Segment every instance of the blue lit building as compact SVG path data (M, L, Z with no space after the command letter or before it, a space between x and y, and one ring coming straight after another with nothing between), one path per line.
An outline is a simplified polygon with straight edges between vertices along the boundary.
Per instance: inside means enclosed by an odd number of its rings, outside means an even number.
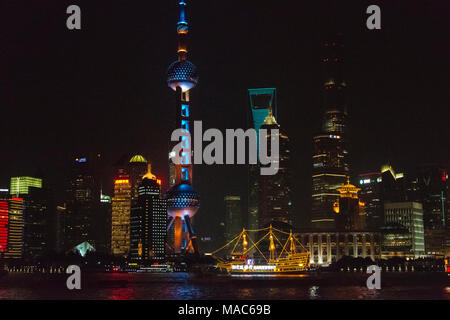
M269 113L270 108L274 117L277 118L277 109L276 88L257 88L255 89L249 89L250 109L251 127L257 131L260 129ZM260 212L260 196L261 192L260 179L260 173L259 164L250 164L248 174L248 228L253 229L257 229L260 224L259 218ZM257 134L258 158L259 160L259 134Z

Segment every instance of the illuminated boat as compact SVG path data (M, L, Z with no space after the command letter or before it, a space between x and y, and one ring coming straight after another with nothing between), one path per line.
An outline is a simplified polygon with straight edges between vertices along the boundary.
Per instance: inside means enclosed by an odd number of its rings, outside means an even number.
M290 274L303 273L309 270L310 254L300 242L293 236L292 231L288 233L274 228L270 224L270 227L257 230L243 230L240 234L224 246L210 254L218 260L217 267L219 271L235 274ZM268 232L258 240L254 242L247 232L260 232L268 230ZM269 239L268 249L267 247L268 254L264 254L263 240ZM232 248L231 253L225 256L225 258L218 256L227 249L225 248ZM296 243L302 248L301 252L297 252ZM287 238L285 242L279 241L280 236L281 240L283 236ZM281 234L278 238L275 232ZM252 245L248 245L249 240Z
M153 264L153 265L145 267L142 267L137 270L137 272L143 272L162 273L173 272L173 268L169 265L165 264Z

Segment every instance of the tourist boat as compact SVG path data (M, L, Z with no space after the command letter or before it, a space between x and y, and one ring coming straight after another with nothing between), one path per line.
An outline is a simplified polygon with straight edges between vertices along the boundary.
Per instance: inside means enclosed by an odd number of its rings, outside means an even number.
M273 228L271 224L270 227L257 230L247 230L243 229L241 233L223 247L210 254L218 260L217 266L218 272L226 272L232 274L272 274L277 275L306 273L309 269L310 254L294 236L291 231L289 233ZM258 240L253 242L247 232L259 232L269 230L266 234ZM268 253L264 255L261 243L265 238L269 239ZM219 253L224 251L227 247L232 248L231 253L224 258L220 257ZM280 241L275 232L284 235L288 235L287 239L284 244ZM299 244L302 250L298 253L296 244ZM251 247L247 242L252 242Z
M154 265L144 267L140 267L137 271L138 272L143 272L160 273L173 272L173 268L169 265L165 264L152 264Z

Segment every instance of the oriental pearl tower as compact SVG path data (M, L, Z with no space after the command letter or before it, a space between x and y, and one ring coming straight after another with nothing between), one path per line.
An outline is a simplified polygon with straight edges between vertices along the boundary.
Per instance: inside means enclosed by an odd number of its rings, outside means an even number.
M192 225L191 220L199 208L199 196L192 186L193 176L193 168L191 160L191 141L183 136L181 142L183 149L181 152L181 164L175 164L170 160L171 175L170 182L171 187L166 194L168 213L171 218L168 228L174 227L174 241L173 245L175 253L190 252L198 253L198 247L195 234ZM175 91L176 99L176 129L180 128L190 133L191 121L191 104L189 96L190 90L194 88L198 81L197 71L195 65L186 59L188 52L187 47L188 25L185 18L186 6L186 2L182 0L179 3L180 15L180 19L177 24L178 44L177 55L178 59L169 66L167 73L167 83L170 88ZM171 152L169 155L169 160L176 155Z

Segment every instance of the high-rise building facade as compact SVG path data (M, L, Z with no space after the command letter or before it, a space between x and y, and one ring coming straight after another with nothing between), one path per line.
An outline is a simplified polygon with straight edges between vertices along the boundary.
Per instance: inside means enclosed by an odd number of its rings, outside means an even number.
M278 139L279 143L279 149L278 172L274 175L259 175L259 220L259 226L264 227L276 222L291 226L293 226L291 184L291 165L290 144L288 136L282 131L273 114L270 107L268 114L260 128L267 130L267 146L268 154L272 154L272 148L271 143L272 139ZM277 136L272 136L272 130L278 130ZM290 226L285 229L291 229Z
M415 181L415 190L407 190L411 193L410 196L415 201L421 202L423 204L424 216L424 227L427 229L449 229L450 227L449 191L448 172L445 166L434 164L428 164L419 166L413 176Z
M366 220L366 226L369 230L378 231L385 225L384 212L383 204L389 202L398 202L414 200L407 196L405 181L405 175L402 173L396 172L391 165L382 165L380 170L361 174L358 175L360 189L359 196L360 201L364 204L364 208Z
M129 168L128 170L130 178L131 190L131 204L132 206L137 203L138 199L138 188L142 181L142 177L146 174L147 170L147 160L141 155L134 155L129 162Z
M42 257L50 251L50 241L51 229L54 216L52 210L50 193L49 190L43 188L43 179L35 177L24 176L20 177L12 177L10 181L10 194L23 200L22 205L23 213L22 217L23 221L23 245L22 252L24 258L31 259Z
M31 259L36 259L46 255L54 248L54 240L52 236L54 229L55 208L54 207L50 191L45 188L40 188L30 187L27 195L23 195L24 203L24 257Z
M95 250L100 253L107 254L111 253L111 233L112 227L111 223L112 215L112 201L111 197L102 193L100 199L99 209L94 222L94 226L95 234L97 235L96 240L96 246Z
M272 114L276 119L277 115L277 105L276 88L256 88L256 89L248 89L250 105L250 127L254 129L258 132L268 115L270 110L272 110ZM249 164L248 177L248 213L247 224L249 229L257 229L261 223L259 222L260 208L260 198L261 193L260 176L260 168L258 163L254 164ZM259 134L257 134L257 145L258 159L259 157Z
M20 176L22 177L12 177L10 181L10 194L13 196L26 195L29 191L29 187L42 188L42 179L38 178L25 176Z
M228 195L224 197L225 209L225 238L226 242L230 241L237 235L241 232L244 225L243 223L241 197L234 195Z
M425 252L423 218L423 209L422 204L415 202L390 202L384 204L385 226L390 230L399 230L395 232L390 231L390 234L394 233L396 236L392 237L392 241L405 241L404 233L399 231L407 230L407 234L411 243L411 247L410 252L404 252L405 257L419 258L425 254ZM387 257L391 256L389 252L382 253L382 257ZM400 233L403 236L399 237Z
M360 189L351 184L349 179L346 184L337 189L340 194L338 201L334 206L336 214L335 218L336 224L336 229L342 231L362 231L366 229L365 216L364 204L359 201L358 193Z
M8 238L8 234L9 214L9 204L8 200L0 199L0 257L2 257L7 250Z
M101 185L99 173L101 169L101 157L99 154L91 157L76 157L72 163L69 184L66 193L65 201L66 205L64 221L63 247L65 251L69 250L82 243L88 241L92 246L96 247L96 237L94 225L99 206L100 200Z
M349 176L349 172L347 144L347 114L345 96L345 92L347 86L343 76L343 44L341 36L336 36L328 40L323 43L324 55L322 59L325 71L325 75L323 87L323 103L325 111L321 132L315 135L313 139L313 164L312 187L312 227L318 229L329 229L334 227L335 223L333 205L339 199L339 193L336 189L346 182Z
M23 257L24 231L24 227L23 210L24 206L23 199L14 197L9 200L8 213L9 222L8 225L8 229L7 250L4 256L5 258L18 259Z
M130 250L130 224L131 202L131 186L129 174L122 173L117 176L114 182L114 196L112 199L112 216L111 223L112 227L111 232L111 251L113 255L121 257L128 257Z
M151 172L150 166L149 170L138 187L138 200L135 206L132 207L130 223L130 244L131 248L130 255L131 259L138 262L161 262L165 260L165 249L167 226L167 209L166 200L161 197L161 191L159 181Z
M180 16L177 25L178 44L177 53L177 60L170 65L167 72L167 83L170 88L175 91L176 105L176 114L175 129L180 129L184 134L181 139L180 161L176 161L177 154L171 150L169 153L169 163L170 173L169 184L171 187L165 196L167 203L168 213L172 219L170 225L174 234L174 241L173 246L175 255L187 251L198 252L197 238L194 232L192 224L192 219L199 207L199 197L193 186L193 167L191 159L192 153L192 143L193 139L189 139L188 134L192 137L191 125L192 113L192 103L190 94L191 90L197 85L198 79L197 69L194 64L187 59L188 52L187 41L189 26L186 20L186 2L182 0L179 2Z
M428 256L440 258L446 256L450 253L450 209L448 173L446 166L437 164L425 164L417 167L408 182L406 190L409 200L422 203L424 213L425 245L425 251Z
M369 172L358 175L360 191L359 194L359 198L364 205L366 221L366 225L369 230L378 230L384 225L383 204L381 196L381 191L382 183L381 172L377 171Z

